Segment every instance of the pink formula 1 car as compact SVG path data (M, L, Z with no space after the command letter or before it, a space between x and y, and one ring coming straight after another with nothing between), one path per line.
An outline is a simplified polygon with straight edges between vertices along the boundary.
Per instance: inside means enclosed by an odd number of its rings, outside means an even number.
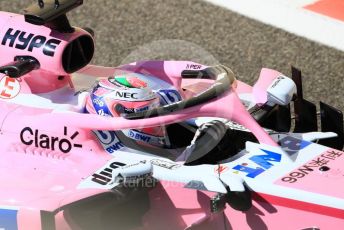
M0 117L1 123L0 142L0 229L235 229L344 229L344 154L341 150L343 146L343 116L339 111L321 102L321 119L322 131L318 133L316 106L303 99L300 72L293 68L293 80L274 70L263 69L257 82L253 87L237 80L231 70L224 66L206 66L188 61L141 61L113 68L88 65L93 56L94 46L92 30L71 27L65 13L82 4L81 0L49 0L30 6L23 15L0 12ZM295 105L295 123L290 115L290 102ZM294 127L290 133L292 122Z

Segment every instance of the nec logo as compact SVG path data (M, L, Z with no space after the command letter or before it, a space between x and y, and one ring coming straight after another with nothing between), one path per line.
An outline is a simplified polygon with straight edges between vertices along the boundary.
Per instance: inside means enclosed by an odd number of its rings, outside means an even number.
M9 28L3 38L1 44L5 46L6 46L8 43L9 47L14 47L17 49L23 50L27 49L30 53L34 50L32 49L38 49L43 47L43 54L47 56L53 57L55 53L55 51L57 47L61 42L61 40L55 39L49 39L49 40L45 37L40 35L36 35L22 31Z
M138 94L136 93L132 93L117 91L115 91L115 96L119 98L132 99L139 99L136 95Z

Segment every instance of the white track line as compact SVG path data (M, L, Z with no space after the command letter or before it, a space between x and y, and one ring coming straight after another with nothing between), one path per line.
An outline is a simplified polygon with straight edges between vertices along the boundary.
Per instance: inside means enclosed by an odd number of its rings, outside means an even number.
M303 7L307 5L309 5L318 1L320 0L276 0L273 2L277 2L276 3L288 6L296 7L298 8Z
M344 51L344 22L337 20L303 9L302 6L315 2L314 0L301 0L295 1L289 0L204 0L217 5L223 7L248 17L262 22L285 30L295 34L337 49Z

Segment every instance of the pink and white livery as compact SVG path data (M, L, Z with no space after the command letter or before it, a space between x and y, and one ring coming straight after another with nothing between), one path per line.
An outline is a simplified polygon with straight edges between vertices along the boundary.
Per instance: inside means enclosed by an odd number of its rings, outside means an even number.
M91 30L71 27L66 16L67 12L82 4L83 0L47 0L31 5L22 15L0 12L0 155L0 229L235 229L344 229L344 154L341 150L343 146L343 118L341 112L321 102L322 131L318 132L315 105L303 99L300 72L293 68L293 80L274 70L263 69L256 84L252 87L238 80L229 68L222 66L206 66L188 61L141 61L113 68L88 65L93 56L94 44ZM290 117L290 103L295 105L295 122ZM294 132L289 132L293 123Z

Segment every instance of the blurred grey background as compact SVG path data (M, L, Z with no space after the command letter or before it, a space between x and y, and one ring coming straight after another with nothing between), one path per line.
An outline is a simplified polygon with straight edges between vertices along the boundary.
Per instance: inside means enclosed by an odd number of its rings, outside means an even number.
M200 0L84 0L84 5L71 13L69 15L73 25L83 27L90 27L94 29L96 36L96 51L93 63L98 65L113 66L140 59L185 59L207 64L214 64L219 62L232 68L243 82L253 83L258 77L261 68L266 67L278 70L286 75L290 75L290 66L294 65L303 71L305 97L314 102L321 100L344 110L343 92L344 86L343 78L344 74L344 53L315 43L283 31L260 23ZM0 7L1 11L21 12L21 10L34 1L30 0L0 0Z

